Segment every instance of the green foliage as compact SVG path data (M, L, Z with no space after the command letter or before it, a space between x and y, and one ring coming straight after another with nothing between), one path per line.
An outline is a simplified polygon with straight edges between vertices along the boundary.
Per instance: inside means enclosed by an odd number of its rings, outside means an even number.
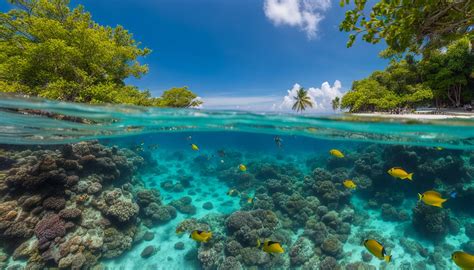
M297 90L296 97L294 97L295 102L294 103L292 107L292 109L297 111L298 112L304 111L305 110L309 107L312 108L313 106L313 104L309 96L308 95L308 91L306 90L302 87L299 87L301 88Z
M458 107L461 105L462 90L468 86L469 82L473 79L471 75L474 69L474 55L471 47L470 46L470 42L467 38L463 38L449 45L446 50L433 52L430 58L421 61L421 66L422 72L427 84L435 91L435 96L438 100L449 99L453 106ZM471 87L471 97L473 90Z
M138 59L149 54L150 50L146 48L140 48L140 43L134 40L132 35L120 25L114 28L100 25L93 21L90 13L84 11L81 5L73 9L69 8L69 0L10 0L14 8L6 13L0 13L0 92L13 92L60 100L90 103L116 103L152 106L158 106L164 103L162 99L152 98L148 91L141 91L135 87L125 84L125 79L133 76L138 78L147 73L148 67L139 63ZM171 103L166 99L165 106L181 106L181 103ZM191 92L187 90L183 99L188 98Z
M351 33L347 45L351 48L357 36L361 36L364 41L374 44L384 39L389 48L381 54L386 57L399 56L406 52L418 53L423 52L427 54L434 49L440 48L462 37L469 37L474 40L473 31L468 28L474 25L474 2L469 0L421 0L417 1L395 0L381 0L372 5L367 3L367 0L354 0L354 7L346 12L344 21L340 24L340 30ZM341 0L341 7L350 4L351 0Z
M340 106L340 98L338 97L336 97L331 101L332 107L333 110L337 110Z
M367 78L353 83L352 89L342 98L341 107L353 112L366 111L386 111L403 107L412 108L421 105L432 104L434 100L437 107L450 103L453 107L458 107L465 103L470 103L474 98L474 79L472 75L474 68L474 54L468 38L462 38L450 44L445 49L433 51L430 56L417 61L409 55L403 60L398 61L392 60L389 66L383 71L376 71Z
M169 90L165 91L159 100L159 105L164 107L187 108L192 107L196 107L202 104L202 100L195 99L198 97L185 86L180 88L173 88Z

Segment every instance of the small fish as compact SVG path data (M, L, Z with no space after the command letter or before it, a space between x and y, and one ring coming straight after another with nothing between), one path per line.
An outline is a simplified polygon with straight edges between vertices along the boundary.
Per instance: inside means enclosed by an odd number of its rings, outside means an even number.
M267 240L262 243L261 244L260 240L257 240L257 248L263 247L262 248L262 250L267 253L284 253L284 250L279 242Z
M248 169L247 168L245 165L241 164L239 166L239 170L243 172L244 172Z
M239 191L235 189L230 189L227 193L228 196L235 197L239 195Z
M474 255L461 251L454 251L456 252L452 253L451 258L455 263L458 266L462 269L466 270L470 269L474 269Z
M435 147L435 149L439 151L443 150L443 148L441 147Z
M209 241L212 237L212 232L207 231L195 230L193 231L192 231L189 237L196 241L200 242L204 242L205 243Z
M283 141L280 136L276 136L275 135L274 140L278 148L281 148L282 147L282 143Z
M364 241L364 245L369 252L376 257L381 260L385 260L386 262L390 262L392 256L386 255L385 250L385 249L382 244L381 244L377 241L372 239L368 239Z
M418 193L419 199L419 201L423 201L425 204L442 208L443 207L442 204L447 201L447 199L443 199L440 193L430 190L432 191L427 191L422 194Z
M348 180L343 181L343 184L346 188L351 189L356 189L357 185L351 180L347 179Z
M393 167L387 171L390 175L396 178L405 179L407 179L412 181L413 173L408 173L403 169L399 167Z
M452 198L456 198L457 197L457 193L458 192L454 191L450 193L450 197Z
M335 149L332 149L328 152L333 156L334 156L338 158L344 158L344 154L339 150Z
M224 160L221 159L220 162L223 163L224 163Z
M248 197L247 199L247 203L250 204L252 204L254 199L252 197Z
M192 150L197 151L199 151L199 147L195 144L191 144L191 146Z

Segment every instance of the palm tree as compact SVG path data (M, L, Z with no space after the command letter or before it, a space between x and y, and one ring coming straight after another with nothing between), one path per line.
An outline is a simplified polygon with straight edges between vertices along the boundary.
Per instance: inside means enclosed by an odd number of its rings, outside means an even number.
M304 111L307 107L313 108L313 104L309 96L308 95L308 91L301 87L297 92L295 97L293 97L295 101L295 102L292 107L292 109L297 111L298 112Z
M340 106L340 99L339 97L335 97L332 101L332 108L333 110L337 110Z

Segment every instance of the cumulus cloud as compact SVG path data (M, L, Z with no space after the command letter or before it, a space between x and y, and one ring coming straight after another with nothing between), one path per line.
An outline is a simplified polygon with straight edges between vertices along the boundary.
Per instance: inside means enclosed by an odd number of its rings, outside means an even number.
M308 89L308 95L310 99L313 104L313 108L308 108L307 112L308 111L317 112L328 112L333 109L331 103L334 98L343 96L343 93L341 92L342 86L340 81L336 80L332 86L327 82L323 83L320 88L316 88L312 87ZM298 90L302 86L296 83L291 89L287 90L287 95L283 99L281 103L277 108L280 110L291 110L294 103L294 99Z
M324 12L331 7L331 0L264 0L264 10L266 17L270 19L275 25L287 25L297 27L306 32L309 39L314 39L317 35L319 22L324 19Z

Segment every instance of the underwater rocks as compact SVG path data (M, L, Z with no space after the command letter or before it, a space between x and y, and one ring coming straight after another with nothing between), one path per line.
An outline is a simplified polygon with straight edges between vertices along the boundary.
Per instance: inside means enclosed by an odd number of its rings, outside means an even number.
M415 208L413 208L412 222L414 226L415 230L425 237L435 240L442 240L448 234L449 230L450 218L448 213L446 209L430 206L425 204L421 202L418 202Z
M173 201L169 204L175 208L180 212L184 214L193 215L195 214L197 210L195 206L192 203L192 198L188 196L186 196L174 201Z
M154 255L157 251L157 249L153 246L150 245L150 246L145 247L140 254L141 257L144 258L148 258Z
M135 191L134 186L145 186L132 174L144 165L144 160L129 150L103 146L95 142L88 142L43 149L12 152L12 158L16 161L0 180L0 232L1 246L14 253L14 259L28 260L27 269L42 269L46 266L73 269L90 269L97 265L100 258L111 258L119 256L132 247L140 220L147 220L146 208L153 204L163 208L158 194ZM170 206L171 210L163 215L176 216L176 210ZM171 219L159 217L162 221ZM16 241L5 241L12 238Z
M302 265L307 261L313 256L314 252L313 250L314 246L311 242L311 241L303 237L299 237L296 241L291 248L289 252L290 260L292 266L298 266Z

